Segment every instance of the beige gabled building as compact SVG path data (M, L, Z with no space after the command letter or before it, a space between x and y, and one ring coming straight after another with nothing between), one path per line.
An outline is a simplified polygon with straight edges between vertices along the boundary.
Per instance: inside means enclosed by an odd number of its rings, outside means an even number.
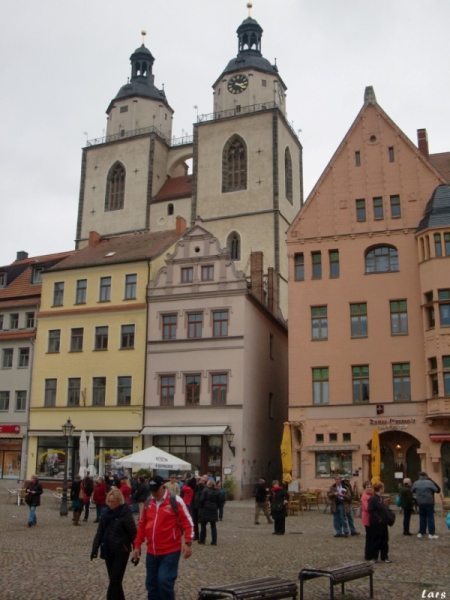
M155 445L185 459L192 464L193 471L203 473L210 471L219 478L235 477L238 486L237 497L249 497L260 476L281 477L280 446L283 423L287 416L287 325L276 317L276 274L269 268L267 283L263 276L263 257L261 253L251 254L251 284L230 258L228 251L220 246L218 239L197 222L180 240L148 287L148 334L144 423L144 447Z
M363 107L302 208L289 229L287 243L289 258L289 419L292 424L294 472L305 488L325 488L336 473L352 475L360 486L370 475L370 446L373 429L378 427L382 454L382 478L390 492L405 475L415 479L422 468L447 489L450 470L450 328L450 199L445 177L431 162L423 141L421 151L408 139L377 103L373 89L367 87Z

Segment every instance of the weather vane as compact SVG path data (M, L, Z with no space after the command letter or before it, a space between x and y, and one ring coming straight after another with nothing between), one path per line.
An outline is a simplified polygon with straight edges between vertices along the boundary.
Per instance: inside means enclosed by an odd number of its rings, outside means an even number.
M246 6L247 6L248 10L248 16L251 17L251 10L253 6L254 5L250 2L248 2Z

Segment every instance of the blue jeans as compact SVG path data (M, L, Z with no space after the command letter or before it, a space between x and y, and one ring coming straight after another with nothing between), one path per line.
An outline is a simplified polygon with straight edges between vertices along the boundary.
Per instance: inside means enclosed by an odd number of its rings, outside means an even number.
M105 505L96 505L96 520L99 521L103 512L105 508Z
M336 510L333 516L333 523L336 534L342 534L342 529L344 534L348 534L349 532L347 523L347 519L344 510L344 505L341 503L336 505Z
M36 515L36 506L33 506L33 505L29 507L29 517L28 522L34 524L34 526L37 522Z
M435 534L434 506L434 504L420 504L419 507L419 531L423 536L426 532L427 526L428 523L428 532L431 536Z
M178 575L178 567L181 551L175 552L163 555L154 555L147 553L146 558L146 587L148 595L148 600L175 600L174 585Z
M351 533L356 533L356 530L354 524L353 515L352 510L350 505L349 507L349 511L346 516L350 530Z

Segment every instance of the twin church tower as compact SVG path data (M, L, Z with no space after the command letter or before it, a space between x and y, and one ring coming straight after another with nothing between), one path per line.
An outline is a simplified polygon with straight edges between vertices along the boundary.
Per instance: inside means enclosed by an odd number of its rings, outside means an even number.
M143 43L131 56L131 77L108 105L106 137L89 141L83 150L76 241L77 249L87 245L90 231L95 231L104 236L109 236L174 229L177 215L183 217L189 224L200 217L204 226L228 249L238 268L248 273L250 252L263 251L265 268L274 267L278 273L279 307L287 317L287 282L288 262L284 235L302 204L302 147L286 116L286 86L276 67L263 57L261 50L262 27L249 15L237 29L238 52L214 82L212 112L197 119L192 137L177 139L172 137L173 110L163 90L156 88L153 70L154 57ZM193 159L193 171L190 175L185 160Z

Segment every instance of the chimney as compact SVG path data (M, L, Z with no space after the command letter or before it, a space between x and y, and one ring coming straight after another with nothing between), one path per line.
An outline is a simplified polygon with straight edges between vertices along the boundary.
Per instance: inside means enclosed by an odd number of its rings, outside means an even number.
M268 272L268 307L271 313L276 316L278 315L278 308L277 304L278 294L278 277L277 273L273 267L269 267Z
M418 147L419 151L427 158L429 158L429 152L428 141L427 130L425 129L418 129L417 131Z
M176 219L176 223L175 234L180 235L185 232L187 228L187 224L185 219L181 216L177 216Z
M89 244L87 244L91 247L94 247L98 245L100 241L101 237L97 232L93 231L92 231L90 232L89 233Z
M24 251L18 251L16 255L16 261L20 261L24 260L28 258L28 253Z
M253 295L261 302L263 302L263 253L260 251L256 252L252 252L250 257L251 265L251 290Z

